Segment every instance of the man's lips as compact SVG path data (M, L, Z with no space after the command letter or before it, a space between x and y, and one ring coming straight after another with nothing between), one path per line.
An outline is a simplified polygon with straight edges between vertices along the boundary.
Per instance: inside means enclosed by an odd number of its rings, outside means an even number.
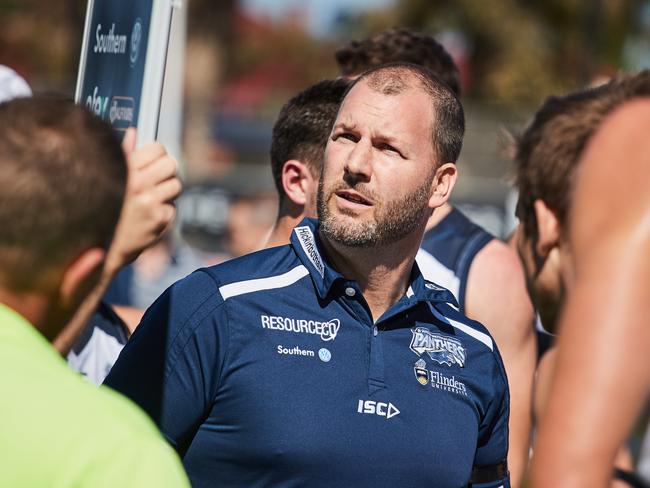
M353 190L336 190L336 195L341 198L352 203L360 205L371 206L372 202L365 197L359 193Z

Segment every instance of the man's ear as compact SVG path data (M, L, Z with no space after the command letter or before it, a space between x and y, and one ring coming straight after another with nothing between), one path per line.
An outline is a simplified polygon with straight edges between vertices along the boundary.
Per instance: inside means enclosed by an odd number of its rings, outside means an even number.
M537 198L534 202L534 209L536 218L538 239L535 245L537 254L542 257L546 258L554 247L558 246L560 235L560 227L559 222L554 212L547 206L545 202Z
M67 306L79 303L98 281L101 274L106 252L103 248L93 247L80 254L72 263L68 265L63 274L59 291L61 303Z
M455 185L457 177L457 169L455 164L451 163L445 163L437 169L432 183L431 194L429 201L429 207L433 209L440 207L448 200Z
M306 164L298 160L288 160L283 164L281 179L284 191L288 199L295 204L303 206L307 204L307 200L309 195L309 189L313 187L315 180Z

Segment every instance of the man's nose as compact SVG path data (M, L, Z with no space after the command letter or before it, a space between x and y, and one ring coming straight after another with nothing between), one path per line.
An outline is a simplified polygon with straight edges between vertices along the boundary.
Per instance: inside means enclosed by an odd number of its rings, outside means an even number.
M348 155L345 166L345 171L346 177L356 182L366 182L370 181L372 172L372 148L370 143L362 139L356 143L353 149Z

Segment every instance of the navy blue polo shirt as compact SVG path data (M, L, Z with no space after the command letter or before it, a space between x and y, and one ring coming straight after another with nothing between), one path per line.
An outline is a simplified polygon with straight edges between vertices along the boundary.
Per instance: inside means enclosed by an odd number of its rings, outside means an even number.
M150 308L105 382L134 400L149 413L180 454L193 486L426 487L467 487L473 467L497 465L507 456L509 396L504 368L492 338L483 326L463 316L449 305L455 301L448 291L425 281L415 265L407 293L374 323L358 285L330 266L319 243L315 221L305 220L294 231L290 245L264 250L209 268L199 270L169 288ZM471 486L489 488L509 485L507 473L498 479Z

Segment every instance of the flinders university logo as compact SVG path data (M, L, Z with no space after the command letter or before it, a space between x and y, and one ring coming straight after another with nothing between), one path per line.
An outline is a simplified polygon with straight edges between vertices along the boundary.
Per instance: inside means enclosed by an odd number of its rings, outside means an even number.
M426 364L423 359L419 359L415 364L414 368L414 372L417 380L420 384L425 385L429 382L429 372L426 368Z
M417 327L411 331L413 335L411 341L410 348L413 352L420 356L426 352L433 361L450 366L457 364L460 368L464 367L466 359L466 351L461 342L454 338L440 334L434 334L429 329L422 327ZM418 373L416 372L416 378Z

